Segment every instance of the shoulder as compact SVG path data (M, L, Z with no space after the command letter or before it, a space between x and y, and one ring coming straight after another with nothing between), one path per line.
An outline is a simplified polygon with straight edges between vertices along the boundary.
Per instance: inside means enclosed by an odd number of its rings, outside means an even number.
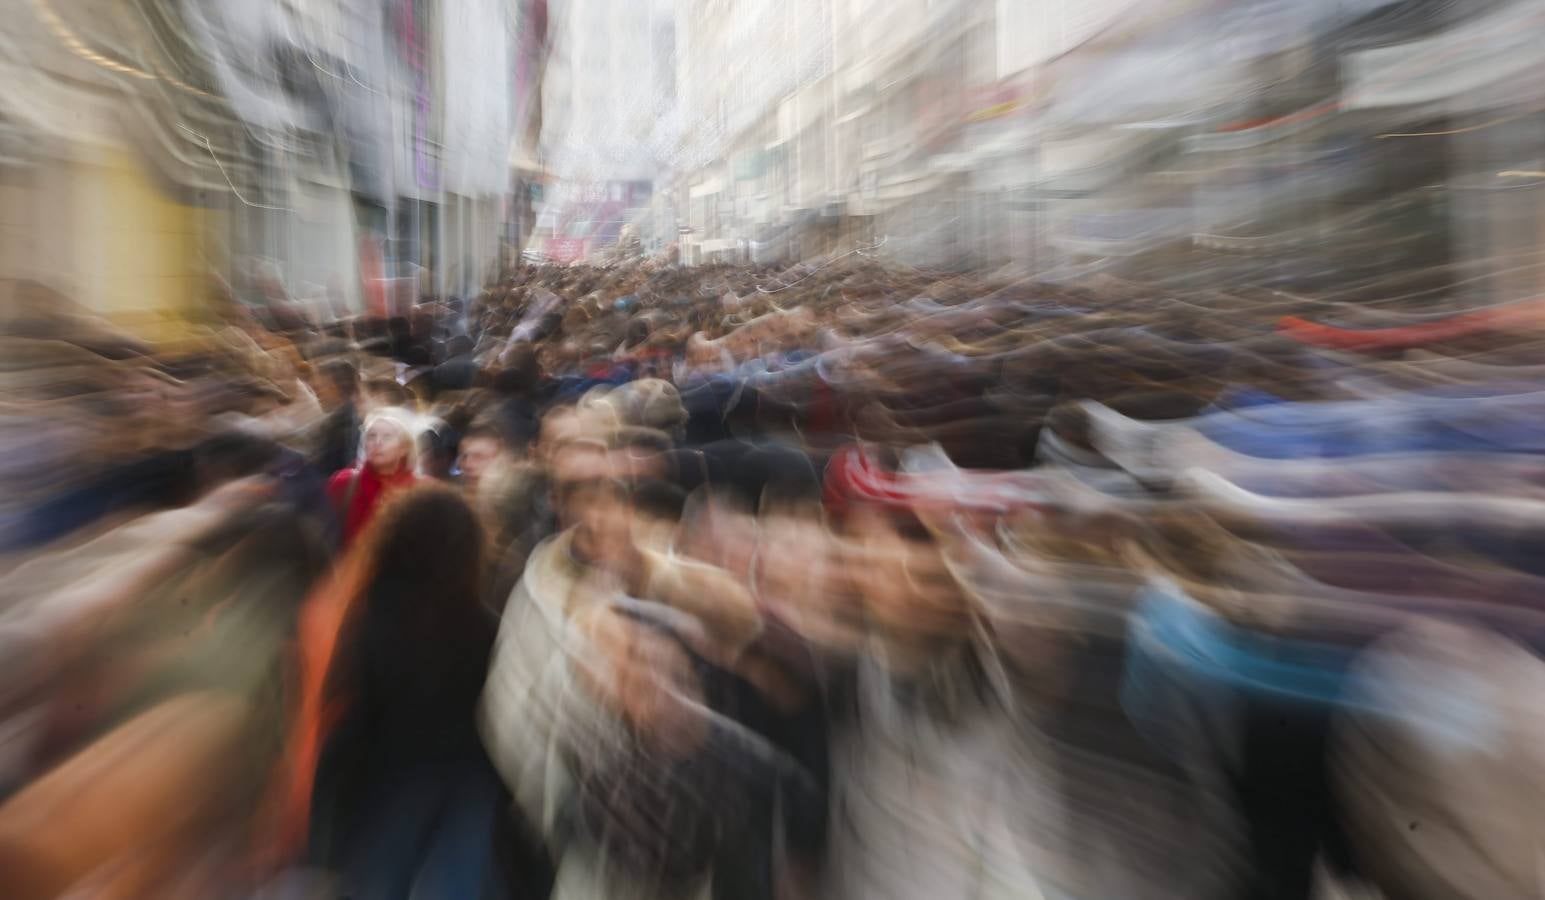
M339 470L331 475L328 480L327 489L331 492L341 490L346 487L355 474L356 470L351 468Z

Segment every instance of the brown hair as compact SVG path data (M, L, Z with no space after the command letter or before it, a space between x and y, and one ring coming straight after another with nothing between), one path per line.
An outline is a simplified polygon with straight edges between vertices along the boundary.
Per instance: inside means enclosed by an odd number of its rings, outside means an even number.
M476 513L460 493L443 485L424 483L388 498L361 536L357 552L364 556L362 575L371 594L391 594L402 588L418 590L431 585L435 594L457 602L478 597L486 553L484 532Z

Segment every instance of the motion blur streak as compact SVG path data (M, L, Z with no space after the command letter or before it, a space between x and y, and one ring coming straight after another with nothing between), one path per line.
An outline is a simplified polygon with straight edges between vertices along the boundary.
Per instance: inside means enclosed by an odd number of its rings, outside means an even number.
M0 896L15 898L470 900L1533 900L1545 892L1545 263L1545 4L1519 0L15 0L0 18L0 791Z

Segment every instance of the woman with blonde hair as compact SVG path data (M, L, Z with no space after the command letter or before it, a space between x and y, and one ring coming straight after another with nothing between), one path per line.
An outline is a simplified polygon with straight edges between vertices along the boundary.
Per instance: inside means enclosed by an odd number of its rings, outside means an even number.
M359 458L353 467L332 474L326 491L341 522L343 546L348 547L369 522L384 496L417 482L417 428L412 414L402 409L388 408L376 411L367 418L360 443Z

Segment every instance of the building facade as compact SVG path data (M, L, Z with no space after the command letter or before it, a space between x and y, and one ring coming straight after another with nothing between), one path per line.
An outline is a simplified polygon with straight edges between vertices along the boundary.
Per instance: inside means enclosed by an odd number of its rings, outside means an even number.
M517 40L526 0L340 0L203 4L153 0L128 5L92 0L37 0L19 5L0 27L11 88L0 105L0 132L14 137L0 171L0 216L6 227L0 279L40 281L91 309L128 321L158 322L200 310L213 290L251 297L276 277L292 296L346 310L363 310L373 282L414 280L413 289L388 295L473 293L498 268L501 243L510 232L517 125L536 114L515 101L540 75L541 47Z
M1541 45L1528 39L1543 12L1523 0L1334 0L1178 0L1154 5L1122 0L803 0L787 3L684 0L678 9L679 91L686 125L670 184L684 261L809 258L860 249L918 266L1012 267L1044 277L1077 277L1095 271L1321 288L1352 281L1376 286L1407 271L1428 271L1422 290L1477 303L1537 295L1541 220L1539 162Z

